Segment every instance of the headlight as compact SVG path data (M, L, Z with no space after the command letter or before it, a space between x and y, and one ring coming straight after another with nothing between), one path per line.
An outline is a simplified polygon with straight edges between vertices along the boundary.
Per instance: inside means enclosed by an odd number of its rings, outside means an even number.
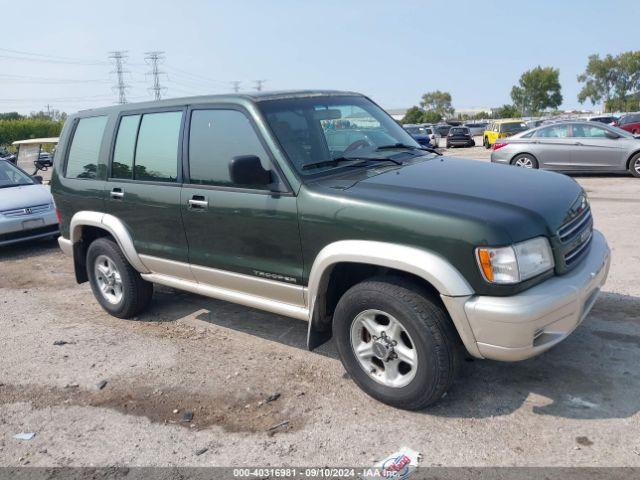
M553 268L554 262L552 252L548 240L544 237L539 237L510 246L494 248L488 247L476 247L476 257L483 276L488 282L499 284L515 284L533 277Z

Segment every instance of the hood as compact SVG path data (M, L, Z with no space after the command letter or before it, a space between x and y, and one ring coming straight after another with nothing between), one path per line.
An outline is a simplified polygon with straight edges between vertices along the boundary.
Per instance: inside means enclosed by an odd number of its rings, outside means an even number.
M331 188L342 188L346 196L374 202L390 203L408 208L425 210L474 219L506 231L514 243L541 234L552 236L566 220L572 206L584 190L572 179L564 175L538 170L531 170L471 160L467 160L450 157L439 157L391 170L348 184L336 182Z
M0 212L3 211L52 203L53 201L49 188L40 184L35 184L12 187L0 188Z

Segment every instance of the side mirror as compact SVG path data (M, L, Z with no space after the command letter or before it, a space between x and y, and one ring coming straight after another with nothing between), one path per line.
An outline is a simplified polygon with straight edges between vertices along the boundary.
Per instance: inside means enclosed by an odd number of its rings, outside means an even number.
M617 133L607 130L605 132L605 136L610 139L616 139L620 138L620 134L619 136Z
M31 178L38 184L42 184L43 182L43 177L39 175L35 175Z
M272 183L271 171L263 169L259 156L251 155L237 156L230 161L229 166L230 179L234 184L241 185L265 186Z

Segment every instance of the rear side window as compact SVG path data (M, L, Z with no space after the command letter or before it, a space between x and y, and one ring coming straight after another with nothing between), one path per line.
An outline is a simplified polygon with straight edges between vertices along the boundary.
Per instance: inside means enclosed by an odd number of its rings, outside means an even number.
M177 181L178 165L178 154L182 114L181 110L176 112L163 112L123 116L120 122L113 155L111 177L115 178L148 181L173 182Z
M189 163L190 183L206 185L235 186L230 180L229 163L236 156L254 155L260 158L262 165L265 169L270 169L269 158L249 120L244 114L238 111L217 109L218 110L193 110L191 117L189 144Z
M95 179L96 177L99 156L102 140L107 120L107 116L99 116L95 117L83 118L79 120L74 133L67 160L65 176L68 178L78 178Z
M122 116L118 131L113 158L111 175L113 178L128 179L133 179L132 175L134 160L135 147L141 115Z

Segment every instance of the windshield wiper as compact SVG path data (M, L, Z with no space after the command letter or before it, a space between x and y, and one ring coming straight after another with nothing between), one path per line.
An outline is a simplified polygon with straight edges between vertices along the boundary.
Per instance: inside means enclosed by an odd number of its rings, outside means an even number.
M442 153L433 148L419 146L415 146L399 143L395 143L397 144L385 145L376 148L376 151L380 151L385 150L403 148L403 149L418 150L427 151L431 153L434 153L438 155L442 155Z
M402 165L403 163L397 160L389 158L372 157L356 156L351 156L347 157L344 156L333 159L325 160L317 162L306 164L301 168L304 170L320 167L327 165L331 165L336 164L347 161L360 160L364 161L385 162L391 162L397 165ZM359 163L352 166L359 166L364 165L363 163Z

